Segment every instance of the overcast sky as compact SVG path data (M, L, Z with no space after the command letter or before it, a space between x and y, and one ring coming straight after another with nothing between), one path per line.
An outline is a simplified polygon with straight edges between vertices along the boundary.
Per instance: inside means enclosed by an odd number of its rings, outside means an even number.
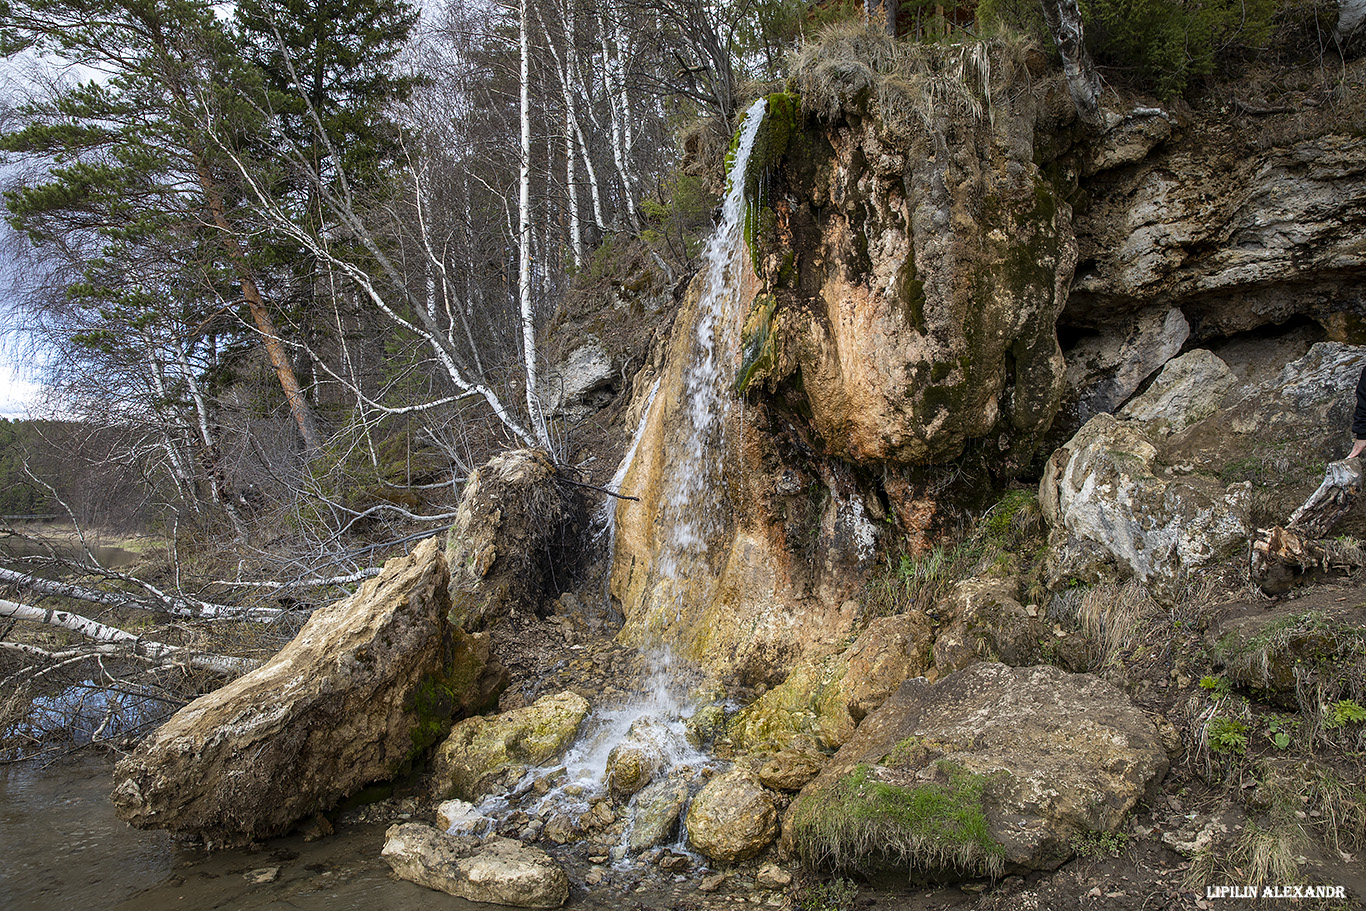
M11 418L24 417L28 406L37 393L38 387L16 375L15 365L7 361L0 363L0 416Z

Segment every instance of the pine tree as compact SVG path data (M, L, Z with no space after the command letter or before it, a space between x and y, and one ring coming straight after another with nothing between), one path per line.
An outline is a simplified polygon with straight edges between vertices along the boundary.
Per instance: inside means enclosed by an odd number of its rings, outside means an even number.
M192 0L21 0L7 8L6 46L29 46L108 75L103 81L86 81L21 109L28 124L0 139L0 151L48 166L46 179L5 193L13 224L33 239L81 260L84 277L72 290L86 301L121 300L131 279L133 295L146 297L164 289L166 251L193 247L202 259L224 261L233 274L260 344L270 361L307 449L316 450L320 444L314 418L260 287L244 238L248 215L235 208L239 195L221 152L264 130L260 75L244 64L210 5ZM154 275L126 271L137 263L153 264Z

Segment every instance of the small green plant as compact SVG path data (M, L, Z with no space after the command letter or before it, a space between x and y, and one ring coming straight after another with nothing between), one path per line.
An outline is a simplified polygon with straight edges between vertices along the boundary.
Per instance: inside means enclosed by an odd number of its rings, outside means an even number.
M808 887L798 897L796 903L800 911L848 911L853 908L859 890L851 879L837 878Z
M1343 699L1326 706L1324 725L1330 728L1339 728L1349 724L1358 724L1366 722L1366 709L1354 700L1350 699Z
M1199 682L1199 686L1216 697L1220 697L1228 695L1230 691L1230 687L1228 681L1221 676L1217 676L1205 675Z
M1244 752L1248 745L1248 726L1239 720L1226 717L1217 717L1210 721L1206 730L1207 742L1211 751L1221 754Z
M1120 830L1110 832L1086 832L1073 835L1069 840L1069 844L1075 853L1084 858L1093 859L1105 856L1115 856L1127 846L1130 835Z
M1279 716L1272 716L1267 723L1267 735L1277 750L1286 750L1290 745L1293 731L1298 727L1298 722L1290 718Z

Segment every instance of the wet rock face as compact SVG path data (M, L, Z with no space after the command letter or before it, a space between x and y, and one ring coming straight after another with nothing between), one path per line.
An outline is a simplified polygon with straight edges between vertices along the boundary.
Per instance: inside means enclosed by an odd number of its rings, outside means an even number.
M687 780L682 775L671 778L655 781L637 794L632 804L631 820L627 843L630 852L634 855L672 840L688 796Z
M1366 255L1358 241L1366 226L1366 140L1340 132L1266 148L1253 147L1230 130L1207 127L1173 139L1130 169L1115 171L1086 186L1093 202L1076 223L1081 261L1063 320L1076 325L1101 326L1120 312L1133 312L1156 304L1181 307L1199 341L1282 322L1298 314L1309 315L1328 329L1332 338L1347 339L1358 333L1366 310Z
M199 836L216 845L238 844L281 834L306 815L328 807L367 784L393 777L413 755L428 726L446 722L453 707L444 705L445 718L422 717L441 703L430 695L461 677L477 681L482 669L471 667L462 675L453 665L455 636L446 619L448 574L437 540L429 538L408 556L389 560L380 576L364 584L354 596L317 610L296 637L265 665L184 707L116 767L113 801L120 817L138 828L159 828Z
M382 855L400 878L470 901L529 908L558 908L568 900L569 884L565 870L542 850L507 838L478 839L449 836L432 827L414 823L404 823L388 828Z
M687 814L688 843L696 850L719 863L733 863L753 857L771 844L778 832L778 815L773 796L760 782L755 773L746 768L735 768L712 779L692 801Z
M1072 855L1069 840L1075 833L1112 831L1165 775L1169 761L1156 728L1118 689L1089 674L1070 674L1049 666L1017 668L981 662L931 685L923 679L909 680L861 724L857 732L788 809L783 822L783 843L815 866L874 866L881 861L891 869L929 872L945 868L972 875L1009 868L1052 870Z
M467 718L453 726L448 738L438 747L433 762L433 777L439 796L450 796L469 801L477 801L490 794L509 788L531 768L545 764L568 748L589 710L588 701L570 691L542 697L530 706L496 715Z
M799 387L814 431L831 454L858 463L934 464L955 458L969 439L991 438L995 465L1005 475L1030 452L1052 420L1063 392L1064 362L1053 330L1067 297L1076 255L1070 208L1035 165L1031 100L1016 102L995 96L994 125L984 117L932 115L926 122L886 122L875 114L808 123L789 151L774 209L775 237L791 241L763 251L765 276L778 306L760 323L776 341L772 353L750 381L773 390L787 380Z

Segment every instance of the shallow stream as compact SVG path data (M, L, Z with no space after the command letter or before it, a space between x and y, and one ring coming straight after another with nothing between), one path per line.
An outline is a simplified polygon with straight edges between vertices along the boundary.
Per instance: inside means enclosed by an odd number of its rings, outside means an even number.
M133 830L116 817L108 798L112 772L107 760L93 758L63 762L46 768L30 765L0 767L0 906L8 911L52 911L56 909L163 911L170 909L300 909L322 911L380 911L421 908L436 911L473 911L484 907L393 878L381 855L385 825L376 823L343 826L333 836L310 842L297 835L272 840L255 851L237 850L208 853L179 843L165 833Z

